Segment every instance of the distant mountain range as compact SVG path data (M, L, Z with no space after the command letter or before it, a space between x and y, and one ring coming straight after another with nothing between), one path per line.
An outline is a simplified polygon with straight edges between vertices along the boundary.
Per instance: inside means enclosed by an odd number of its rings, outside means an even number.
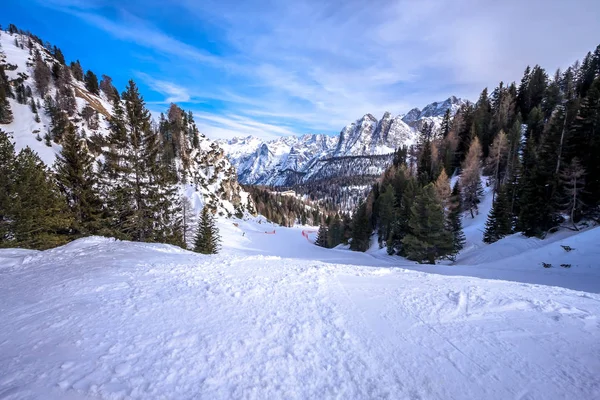
M431 103L422 109L414 108L407 113L393 117L391 113L385 112L381 119L377 120L372 114L368 114L343 128L337 137L320 134L281 137L270 141L265 141L251 136L218 141L232 164L236 167L240 183L249 184L279 186L291 186L328 178L353 177L365 175L379 176L391 161L392 154L399 146L415 144L420 129L425 122L432 124L438 129L444 114L448 109L453 116L465 100L452 96L444 101Z

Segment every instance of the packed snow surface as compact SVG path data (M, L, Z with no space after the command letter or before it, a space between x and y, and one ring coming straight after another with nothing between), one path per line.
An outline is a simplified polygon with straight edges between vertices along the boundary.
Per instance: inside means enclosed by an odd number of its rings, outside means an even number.
M480 254L481 265L423 267L383 253L375 247L370 253L356 253L341 249L326 250L313 245L315 230L307 227L282 228L255 221L219 221L226 245L220 255L204 256L166 245L123 242L93 236L50 251L0 250L0 399L491 399L600 399L600 274L598 270L600 227L528 247L524 245L503 264L487 259L484 249L474 249L468 261ZM538 263L547 257L552 263L569 260L573 267L543 269ZM570 243L575 250L566 253L559 245ZM521 239L510 237L507 247ZM424 267L440 273L423 272ZM490 279L459 275L479 275Z

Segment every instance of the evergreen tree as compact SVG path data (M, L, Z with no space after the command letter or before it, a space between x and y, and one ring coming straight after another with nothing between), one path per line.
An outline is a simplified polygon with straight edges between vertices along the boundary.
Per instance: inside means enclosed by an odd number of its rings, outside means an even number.
M352 220L352 240L350 244L350 249L356 251L366 251L370 245L370 239L372 228L366 202L362 202L356 210Z
M328 248L328 230L327 225L323 224L321 224L318 231L317 237L315 243L318 246Z
M11 196L14 190L15 149L10 136L0 129L0 245L9 238L11 219L9 210L12 204Z
M507 135L501 130L496 136L490 149L488 157L486 161L485 170L486 173L492 176L493 188L493 194L494 196L504 178L505 167L506 159L507 159L508 143Z
M13 116L9 101L8 101L6 93L4 86L0 83L0 124L10 124L13 120Z
M418 178L421 185L425 185L431 182L435 179L436 174L434 170L434 160L432 140L433 136L433 126L425 122L421 128L418 146L419 150L417 171L418 173Z
M383 247L383 241L387 241L391 238L394 222L396 218L395 206L396 202L394 187L389 183L385 188L384 192L381 194L377 200L378 217L378 233L380 246Z
M473 137L477 137L479 140L481 145L483 156L486 158L492 141L492 133L491 129L492 119L492 109L490 101L489 102L487 87L481 93L474 112L472 125Z
M510 207L505 189L501 186L499 189L487 219L483 239L484 242L488 243L492 243L512 233L512 217L510 211Z
M8 219L8 240L3 241L2 246L13 247L23 247L35 249L47 249L64 244L70 240L69 236L72 219L64 199L61 195L51 173L47 169L37 155L30 148L25 148L15 157L13 173L10 178L12 182L9 184L11 203L7 211Z
M65 65L65 59L63 54L61 50L57 46L53 46L53 50L52 53L53 55L61 65Z
M106 234L122 238L131 239L125 227L133 217L134 209L132 198L134 194L132 183L129 178L133 174L132 159L132 152L125 122L125 113L120 101L114 101L113 106L113 114L109 120L108 150L104 152L104 162L102 166L102 194L105 199L104 216L109 222L106 228Z
M586 204L586 208L593 209L600 204L600 77L597 77L586 92L586 97L582 99L580 107L572 124L567 141L568 150L565 158L570 159L577 157L582 167L586 172L587 176L586 183L586 190L582 195L581 200Z
M13 120L13 116L12 112L8 98L12 96L11 86L6 75L4 71L4 66L0 64L0 124L10 124Z
M459 181L456 181L451 193L448 206L447 229L452 234L452 250L450 253L450 258L453 259L458 252L462 250L466 241L462 226L462 198Z
M523 154L522 175L518 183L518 201L519 213L517 221L517 230L521 231L527 236L540 236L556 224L558 218L557 195L557 177L554 173L554 163L555 157L552 153L550 144L545 137L544 142L538 150L536 147L534 137L530 136L527 140Z
M344 228L341 219L337 213L332 220L328 228L328 247L333 248L343 242L344 236Z
M60 188L67 200L74 218L74 229L81 234L93 234L99 232L99 215L101 208L96 186L96 175L94 171L94 160L78 137L74 126L70 123L63 136L62 149L55 163L56 176Z
M431 264L435 264L435 260L439 258L450 254L453 249L453 242L451 233L445 229L445 222L444 213L441 204L437 198L433 184L429 184L422 189L421 193L417 196L411 209L411 217L409 223L411 231L403 240L403 245L408 258L421 263L426 262Z
M74 62L71 62L70 66L71 72L74 78L79 81L83 81L84 79L84 74L83 69L78 59Z
M195 240L194 251L205 254L214 254L218 253L220 246L220 236L212 215L207 206L205 206L202 211L198 226Z
M90 70L88 70L85 75L84 80L85 86L88 91L93 94L98 95L99 95L99 85L97 76Z
M123 232L131 236L134 241L146 241L151 240L153 233L154 217L150 209L149 202L154 182L150 174L154 171L154 167L147 165L155 162L155 147L151 130L149 113L135 83L131 79L122 97L125 103L124 117L124 126L129 134L126 143L125 154L123 166L129 173L125 175L127 189L132 195L131 213L123 225Z
M448 135L450 131L451 127L451 124L450 109L447 109L443 117L440 129L440 134L442 139L445 139Z

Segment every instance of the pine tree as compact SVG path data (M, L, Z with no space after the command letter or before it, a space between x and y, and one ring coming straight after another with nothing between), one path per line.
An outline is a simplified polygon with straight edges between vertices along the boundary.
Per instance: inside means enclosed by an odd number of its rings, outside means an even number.
M356 251L366 251L370 245L370 239L372 228L366 202L362 202L356 210L352 220L352 240L350 244L350 249Z
M424 186L434 180L434 173L432 145L431 141L432 135L432 126L431 126L425 122L421 130L419 141L419 147L420 149L417 169L419 182Z
M133 156L125 122L125 113L120 101L114 101L113 106L113 114L109 120L108 150L104 154L104 162L101 170L102 182L102 194L105 199L104 216L108 221L105 234L125 239L131 239L127 228L134 214L134 205L132 200L134 193L133 186L130 178L133 173L132 160Z
M431 264L435 264L435 260L451 253L453 249L453 242L451 233L445 229L445 222L444 213L441 204L437 198L433 184L429 184L423 188L421 192L416 198L411 210L411 217L409 223L411 231L403 240L403 245L408 259L417 261L421 263L426 262Z
M452 234L452 250L450 253L450 258L453 259L460 250L462 250L466 241L462 226L462 198L459 181L456 181L449 199L447 221L447 230Z
M586 208L593 209L600 204L600 76L593 81L590 87L586 91L586 97L581 100L581 104L571 127L567 141L568 150L565 156L567 160L577 157L587 175L586 184L586 190L582 195L581 200L586 204Z
M53 52L52 50L53 55L61 65L65 65L65 59L63 54L61 50L57 46L53 46Z
M441 138L444 139L447 137L450 131L451 125L450 109L447 109L443 117L440 129Z
M13 116L8 97L12 96L11 86L6 75L4 71L4 66L0 64L0 124L10 124L13 120Z
M220 246L220 236L212 215L207 206L205 206L202 211L198 226L195 240L194 251L204 254L214 254L218 253Z
M473 133L472 136L478 138L480 142L483 156L486 157L488 153L492 140L491 124L492 120L492 108L488 96L487 87L481 93L474 112L472 126Z
M36 154L30 148L26 148L17 155L14 165L14 172L12 176L11 204L8 210L8 215L10 222L8 228L10 239L2 244L10 247L23 247L37 249L45 249L54 247L64 244L70 240L72 219L65 200L61 194L51 174Z
M378 235L381 248L383 245L383 241L387 241L391 238L393 226L396 217L395 208L396 200L394 191L394 187L390 184L388 184L377 200L377 208L379 216L378 221Z
M488 157L486 161L485 170L486 173L492 175L493 189L493 196L494 196L504 178L503 174L505 171L505 165L507 157L508 145L507 135L501 130L496 136L490 149Z
M94 171L94 159L88 152L78 137L74 126L70 123L63 136L62 149L56 160L54 168L59 186L67 201L74 217L74 227L79 234L93 234L99 232L99 215L101 208L96 186L96 175Z
M86 89L91 93L97 95L99 95L99 85L97 76L90 70L88 70L85 75L84 80Z
M10 136L0 129L0 245L9 238L11 219L9 210L12 204L11 196L14 190L15 149Z
M342 243L344 236L344 228L341 219L337 213L332 220L328 228L328 247L333 248Z
M318 231L317 238L315 242L316 245L322 247L328 248L328 229L327 225L323 224L321 224Z
M71 72L74 78L79 81L83 81L84 79L84 74L83 69L78 59L74 62L71 62L70 66Z
M131 213L123 224L123 232L130 236L134 241L146 241L151 240L153 233L154 217L148 204L153 186L154 181L151 175L155 169L150 164L155 162L156 158L155 149L150 123L150 115L135 83L131 79L123 95L125 105L123 125L129 134L126 144L124 161L123 165L129 173L125 175L125 186L132 195Z
M512 233L512 217L510 211L510 206L508 200L507 193L502 185L499 189L487 219L483 239L484 242L488 243L492 243Z
M13 116L9 101L8 101L5 90L3 86L0 81L0 124L10 124L13 120Z

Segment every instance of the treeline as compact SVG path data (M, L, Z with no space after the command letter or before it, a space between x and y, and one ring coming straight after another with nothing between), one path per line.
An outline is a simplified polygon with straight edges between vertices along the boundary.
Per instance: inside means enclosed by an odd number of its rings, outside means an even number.
M337 213L333 204L320 202L316 200L307 200L301 199L293 195L285 195L281 188L277 188L251 185L243 186L243 189L249 193L253 204L256 209L250 211L255 211L269 220L280 225L290 227L295 224L310 225L319 225L326 220L328 221L329 216Z
M373 230L377 231L381 245L386 245L390 254L399 254L420 262L432 262L443 257L453 257L460 249L464 240L460 227L460 214L466 211L473 217L478 211L479 198L482 192L481 172L492 187L494 201L486 226L484 240L490 243L514 232L522 232L526 235L543 237L550 230L566 223L577 230L577 223L585 218L598 221L600 209L600 47L587 54L582 62L576 62L563 72L558 69L551 78L541 66L527 67L519 86L514 82L508 86L501 82L490 94L485 88L476 103L463 105L452 119L447 112L438 131L427 125L423 126L418 144L396 159L353 216L351 249L363 251L368 247ZM461 175L456 186L450 191L448 176Z

